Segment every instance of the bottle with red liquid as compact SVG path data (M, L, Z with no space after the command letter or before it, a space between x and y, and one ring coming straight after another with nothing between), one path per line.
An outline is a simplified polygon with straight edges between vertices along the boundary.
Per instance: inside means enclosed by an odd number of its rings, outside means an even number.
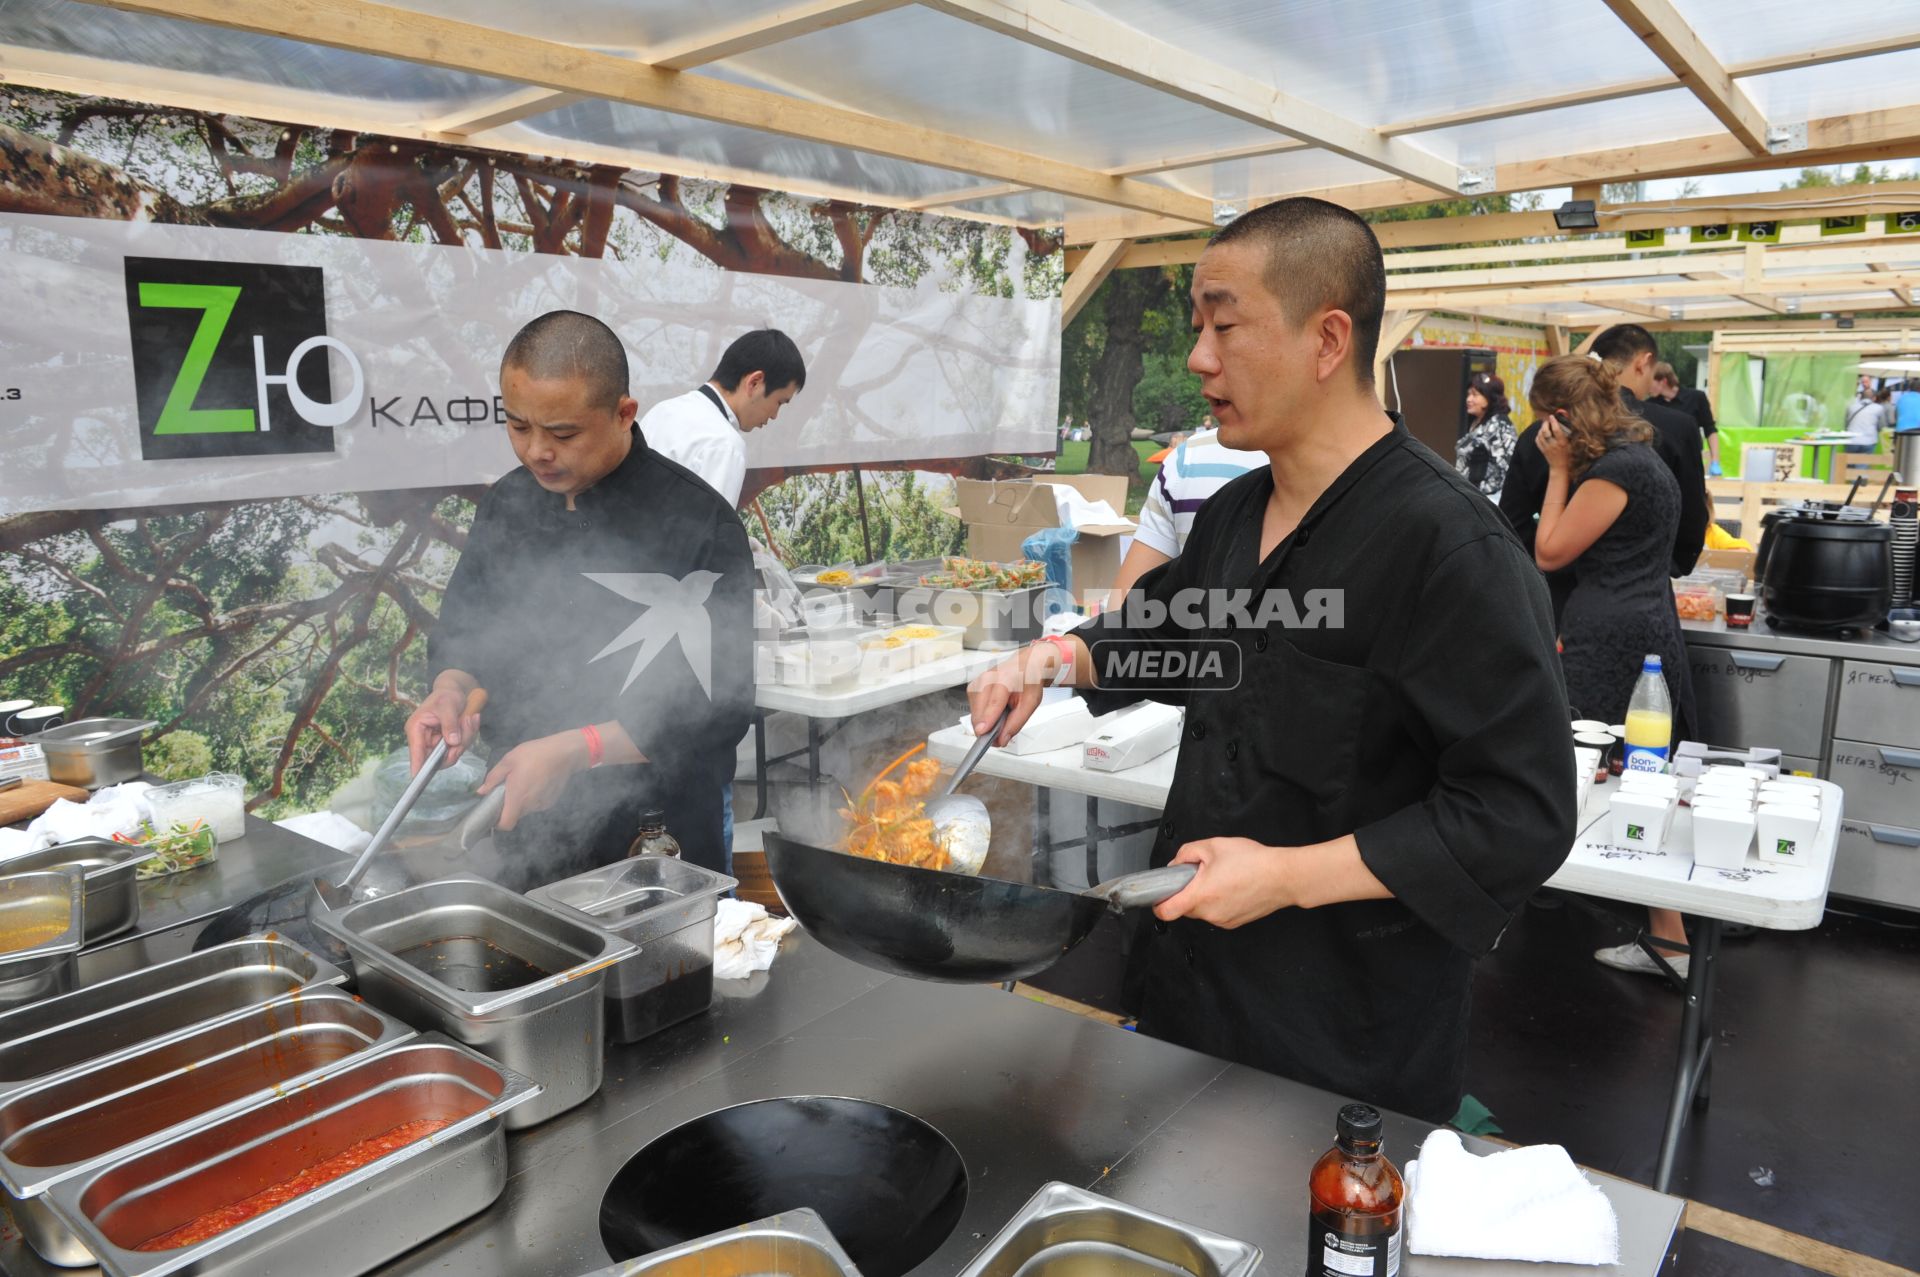
M1338 1111L1336 1144L1315 1163L1310 1176L1311 1213L1306 1277L1397 1277L1401 1260L1404 1189L1399 1171L1382 1155L1382 1115L1371 1106L1351 1103Z

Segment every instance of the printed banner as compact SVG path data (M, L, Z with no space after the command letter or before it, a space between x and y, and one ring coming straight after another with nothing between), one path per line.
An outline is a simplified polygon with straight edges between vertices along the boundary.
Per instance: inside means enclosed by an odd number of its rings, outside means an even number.
M778 326L796 339L808 361L807 387L774 426L749 435L749 466L798 467L1052 450L1058 375L1058 303L993 297L924 282L913 288L724 271L690 255L599 260L491 249L95 219L0 214L0 268L12 282L10 305L1 314L0 515L488 483L514 465L496 395L499 354L522 323L552 308L573 308L604 318L627 342L634 394L644 408L705 381L729 341L753 326Z

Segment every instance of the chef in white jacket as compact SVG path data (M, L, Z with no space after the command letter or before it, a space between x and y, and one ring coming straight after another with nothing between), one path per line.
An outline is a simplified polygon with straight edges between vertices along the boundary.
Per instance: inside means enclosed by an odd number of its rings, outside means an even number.
M775 420L780 410L805 386L805 366L798 348L789 336L772 328L748 332L729 345L712 377L697 389L653 406L639 423L648 447L694 472L737 509L747 464L744 434Z

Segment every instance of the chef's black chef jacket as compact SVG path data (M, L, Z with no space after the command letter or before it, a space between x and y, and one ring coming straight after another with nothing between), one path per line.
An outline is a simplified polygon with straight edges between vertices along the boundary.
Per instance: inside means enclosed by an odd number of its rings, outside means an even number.
M500 834L514 887L523 889L617 860L628 852L641 812L658 807L687 860L719 871L723 866L721 793L733 775L736 746L749 725L752 706L752 560L745 531L734 511L698 476L649 449L636 428L627 458L566 508L566 497L543 490L523 466L500 478L483 497L429 642L430 671L467 671L489 692L481 733L493 761L521 742L617 719L649 762L577 772L555 808L523 818L514 832ZM675 607L707 584L704 608ZM619 643L639 623L638 642ZM709 675L703 687L695 663Z
M1163 865L1188 841L1236 835L1281 848L1355 835L1365 864L1396 898L1282 910L1234 930L1190 919L1144 926L1129 967L1141 1030L1208 1053L1438 1122L1452 1118L1462 1095L1472 959L1492 948L1516 911L1567 856L1575 831L1574 767L1567 705L1543 581L1495 507L1397 423L1330 486L1263 563L1258 548L1273 477L1265 466L1231 481L1203 507L1181 556L1144 577L1137 589L1164 603L1195 587L1288 591L1310 621L1307 591L1344 590L1341 627L1250 626L1129 628L1125 611L1110 612L1076 631L1091 643L1117 638L1164 644L1200 638L1231 641L1244 667L1238 690L1154 694L1186 705L1184 736L1151 863ZM1103 713L1140 694L1088 690L1092 709Z
M1673 473L1681 491L1681 510L1671 557L1670 574L1677 577L1692 572L1703 549L1711 512L1705 485L1706 474L1701 456L1703 443L1700 427L1690 415L1658 401L1642 401L1622 388L1621 402L1653 427L1653 447ZM1530 556L1533 552L1538 522L1551 470L1538 445L1538 421L1518 437L1499 505ZM1576 569L1570 566L1548 575L1556 624L1571 593Z

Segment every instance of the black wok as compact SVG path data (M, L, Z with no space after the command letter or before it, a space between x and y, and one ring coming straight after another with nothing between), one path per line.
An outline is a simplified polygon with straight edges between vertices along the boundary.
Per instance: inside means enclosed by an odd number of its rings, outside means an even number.
M787 911L809 934L836 953L873 968L914 978L951 983L992 983L1025 979L1049 967L1090 934L1103 912L1156 904L1176 894L1198 871L1191 865L1170 866L1119 877L1084 893L888 863L815 847L769 832L764 839L768 869Z

